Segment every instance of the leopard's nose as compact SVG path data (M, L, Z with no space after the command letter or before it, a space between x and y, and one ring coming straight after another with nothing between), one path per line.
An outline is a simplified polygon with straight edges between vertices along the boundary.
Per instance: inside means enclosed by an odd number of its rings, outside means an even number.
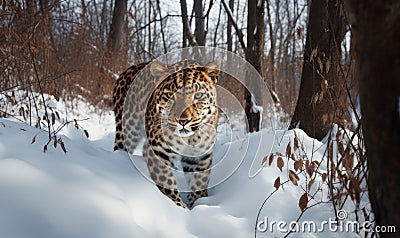
M183 126L187 125L192 119L193 118L186 118L184 119L180 118L176 118L176 121Z

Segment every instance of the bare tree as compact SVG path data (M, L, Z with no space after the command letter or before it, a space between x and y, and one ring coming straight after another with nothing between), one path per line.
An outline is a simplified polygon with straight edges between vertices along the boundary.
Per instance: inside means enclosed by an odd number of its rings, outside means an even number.
M264 24L264 0L249 0L248 3L247 31L247 38L246 59L260 74L262 77L262 68L264 52L264 33L265 29ZM245 91L245 111L248 119L249 129L250 132L258 131L260 128L260 111L255 110L255 105L260 99L255 96L260 95L259 92L251 92ZM250 79L247 85L251 85L253 80ZM254 87L252 88L258 89L258 87Z
M195 43L194 38L190 30L189 19L188 21L187 5L186 0L180 0L181 12L182 21L183 27L183 42L182 46L185 47L187 46L186 41L188 40L190 44L190 45L194 46L196 45L196 41Z
M243 34L234 18L230 8L227 4L225 0L221 0L223 6L228 15L228 19L234 27L241 46L245 53L246 60L259 72L262 78L263 72L262 67L264 55L264 36L265 32L264 19L264 12L265 0L252 0L248 1L247 28L247 44L244 43ZM256 110L256 104L262 100L256 96L261 94L258 91L252 92L245 90L244 96L245 106L245 111L248 121L249 131L252 132L258 131L260 128L261 111ZM253 85L254 81L250 79L247 83L247 85L256 90L260 87Z
M295 110L289 129L295 128L297 126L304 130L307 134L314 138L321 139L326 135L335 119L334 113L340 102L344 102L339 90L342 83L340 79L341 46L345 33L345 17L341 9L343 4L337 4L336 0L311 1L309 20L307 31L306 48L304 53L303 66L299 96Z
M232 35L232 19L228 18L227 29L227 49L228 51L232 51L233 49L233 45L232 40L233 42ZM233 11L234 7L234 0L229 0L229 7L230 11Z
M274 29L272 24L271 7L270 0L266 0L267 19L269 32L270 48L268 54L268 58L269 74L268 74L271 78L271 85L273 90L275 90L275 66L274 68L275 60L275 38Z
M205 21L205 19L203 15L203 1L201 0L194 0L195 23L195 37L196 43L200 46L204 46L206 41Z
M160 0L157 0L157 10L159 14L160 20L161 18L160 24L160 28L162 39L163 46L163 50L164 54L166 54L168 50L167 51L167 46L165 37L165 33L162 17L161 11Z
M244 37L242 32L234 18L233 14L231 10L227 4L225 0L221 0L221 2L227 14L228 18L228 19L232 24L236 32L237 37L238 35L238 40L243 51L246 52L246 46L244 42Z
M399 160L400 150L400 82L399 78L400 72L400 24L400 1L346 0L347 8L350 12L350 19L354 44L356 64L356 76L359 81L360 98L362 115L362 126L364 135L369 172L368 177L368 186L370 198L377 225L383 226L388 225L395 225L397 229L400 225L400 207L398 203L400 199L399 183L400 179L400 164ZM397 233L381 233L379 237L398 237Z
M114 8L111 26L110 29L109 37L108 42L108 46L109 52L113 55L117 55L120 49L123 37L123 32L125 20L124 21L125 15L127 11L127 0L115 0L114 4Z

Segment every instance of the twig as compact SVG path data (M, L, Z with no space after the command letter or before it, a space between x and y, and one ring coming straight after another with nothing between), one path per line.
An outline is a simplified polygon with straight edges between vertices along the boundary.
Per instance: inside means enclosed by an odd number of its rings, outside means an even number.
M277 192L279 188L277 189L276 189L270 193L268 197L264 200L260 208L259 209L258 213L257 213L255 225L254 238L258 237L257 236L257 224L262 210L266 203L273 194ZM279 185L281 186L284 184L282 183Z
M298 222L305 212L309 209L313 207L321 204L327 203L329 203L325 201L322 201L318 202L309 206L308 206L301 212L296 220L297 224ZM292 232L293 234L293 229L290 229L288 233L287 232L285 236L284 237L284 238L288 237Z
M30 55L34 69L35 74L36 78L36 79L38 83L39 88L43 103L45 111L47 124L48 124L49 131L48 132L49 139L51 139L50 126L50 120L48 119L48 115L47 106L45 100L43 91L41 86L37 69L35 59L34 59L30 41L29 42L28 46Z
M91 118L87 118L83 119L77 120L76 119L69 121L64 122L63 124L59 126L56 130L53 130L53 136L49 138L48 142L44 145L46 146L50 144L50 143L59 132L67 125L73 122L84 121L88 120ZM38 135L40 133L39 131Z
M247 49L243 39L243 34L241 30L239 28L236 21L235 20L225 0L221 0L222 3L226 12L227 12L228 17L231 21L238 36L239 41L243 51L246 52L246 48Z

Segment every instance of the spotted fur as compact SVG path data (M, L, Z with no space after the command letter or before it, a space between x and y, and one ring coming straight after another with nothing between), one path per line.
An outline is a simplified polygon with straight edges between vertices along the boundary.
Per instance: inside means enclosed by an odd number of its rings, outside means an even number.
M144 145L143 152L147 159L147 165L151 178L162 192L179 206L184 208L191 207L198 198L207 196L207 188L209 180L213 149L216 133L218 113L215 85L219 75L219 64L212 62L204 66L195 62L183 61L170 66L166 66L158 62L151 62L148 70L142 70L148 63L136 65L131 67L121 74L115 85L113 94L114 110L116 118L116 134L114 150L127 150L131 152L139 146L142 138L147 138ZM181 163L190 190L188 197L188 206L183 202L179 192L172 172L177 162ZM148 103L146 95L152 90ZM130 89L131 84L135 86Z

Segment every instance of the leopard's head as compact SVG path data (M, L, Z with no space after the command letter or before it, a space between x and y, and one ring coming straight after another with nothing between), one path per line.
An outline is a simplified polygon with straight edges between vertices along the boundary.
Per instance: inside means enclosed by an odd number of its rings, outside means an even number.
M218 63L214 62L209 63L203 66L195 62L183 61L170 66L167 66L158 62L152 62L150 66L150 71L153 77L159 78L160 83L154 92L150 101L155 104L150 117L155 117L167 131L166 133L181 137L189 137L196 133L204 125L215 127L217 118L216 117L218 112L216 90L215 86L220 72Z

